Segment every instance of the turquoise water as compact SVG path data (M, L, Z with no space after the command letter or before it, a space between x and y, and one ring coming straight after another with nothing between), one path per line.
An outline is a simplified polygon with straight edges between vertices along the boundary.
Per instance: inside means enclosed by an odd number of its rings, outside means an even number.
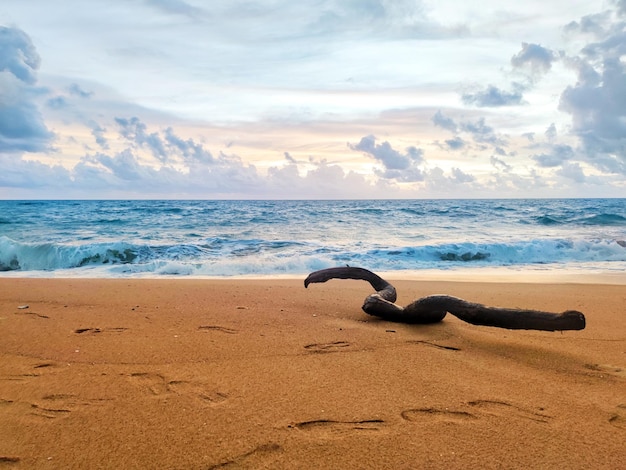
M289 275L300 276L317 269L348 264L378 271L461 270L466 268L495 267L530 270L555 270L574 269L586 272L626 272L626 199L555 199L551 200L407 200L327 201L0 201L0 276L62 276L95 277Z

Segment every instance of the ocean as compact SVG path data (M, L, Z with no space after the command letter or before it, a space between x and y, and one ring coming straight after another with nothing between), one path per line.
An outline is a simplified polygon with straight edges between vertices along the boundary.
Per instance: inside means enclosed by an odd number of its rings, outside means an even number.
M626 273L626 199L517 199L513 200L400 200L272 201L109 200L105 201L0 201L0 277L89 277L104 278L163 277L304 276L313 270L342 265L359 266L378 272L416 273L425 270L458 271L500 268L512 271L535 271L589 273Z

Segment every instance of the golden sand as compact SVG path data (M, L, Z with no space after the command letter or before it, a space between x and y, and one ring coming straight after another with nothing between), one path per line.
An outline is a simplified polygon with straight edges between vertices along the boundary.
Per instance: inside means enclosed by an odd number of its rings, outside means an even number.
M246 468L291 469L416 469L483 468L626 469L626 289L625 285L415 281L394 281L401 306L428 294L443 293L494 306L529 308L558 312L572 308L586 313L587 329L567 332L514 331L469 325L449 315L441 323L426 326L389 323L366 315L359 307L372 288L365 282L337 280L304 288L301 280L146 280L24 279L0 279L0 468L31 469L227 469Z

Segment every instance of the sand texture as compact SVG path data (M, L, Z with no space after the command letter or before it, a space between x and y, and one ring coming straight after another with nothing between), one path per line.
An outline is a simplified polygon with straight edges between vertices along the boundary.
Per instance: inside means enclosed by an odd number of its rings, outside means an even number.
M0 279L0 469L258 469L429 469L467 468L626 469L626 289L625 285L394 281L401 306L428 294L448 294L489 305L559 311L575 309L586 313L587 327L584 331L558 332L515 331L469 325L450 315L435 325L406 325L381 321L362 312L360 306L372 288L364 281L336 280L303 288L302 280L143 280Z

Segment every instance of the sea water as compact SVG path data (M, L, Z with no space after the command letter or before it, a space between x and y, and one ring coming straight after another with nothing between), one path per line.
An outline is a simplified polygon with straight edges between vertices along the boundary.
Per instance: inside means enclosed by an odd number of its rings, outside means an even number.
M0 276L55 277L135 277L190 276L212 277L288 275L298 277L322 268L347 265L364 267L377 272L413 272L423 270L459 271L468 268L503 268L528 271L572 271L588 273L626 273L626 199L519 199L513 200L352 200L330 201L193 201L186 200L80 201L0 201Z

